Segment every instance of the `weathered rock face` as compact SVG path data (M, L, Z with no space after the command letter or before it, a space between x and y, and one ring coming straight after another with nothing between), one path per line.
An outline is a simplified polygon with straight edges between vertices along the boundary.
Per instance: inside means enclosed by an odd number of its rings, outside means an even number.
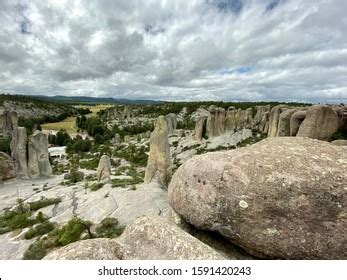
M290 136L290 122L292 117L295 112L297 112L297 109L288 109L280 114L278 125L277 134L276 136L281 137L286 136Z
M17 177L22 178L28 178L27 154L27 133L25 128L23 127L18 127L13 130L11 144L10 143L11 149L11 155L14 162Z
M260 132L261 132L265 134L269 133L268 132L269 126L269 117L270 113L269 112L265 112L263 116L260 124L259 127Z
M347 146L347 140L342 140L343 139L339 140L336 140L331 142L332 145L339 146Z
M200 141L202 140L204 135L206 134L206 131L207 117L205 116L201 117L196 121L196 123L194 132L194 136L193 136L195 141Z
M233 108L229 108L226 114L225 125L225 130L228 131L236 131L239 123L241 109L235 110L233 106Z
M159 116L156 122L154 131L151 133L150 142L150 149L148 161L145 176L144 183L149 183L154 180L166 188L171 178L171 170L172 166L171 161L170 149L168 137L168 128L166 120L164 116Z
M46 177L52 175L52 170L49 159L48 150L48 143L46 135L39 131L35 131L33 135L29 136L28 145L28 168L29 174L31 178Z
M267 106L256 106L256 115L254 116L253 123L256 126L260 125L263 120L265 114L269 112L270 112L270 105L265 105Z
M111 181L111 164L110 157L106 155L103 155L100 159L97 170L97 175L98 181L103 183L107 183Z
M219 108L213 105L212 104L209 108L209 115L207 121L206 130L207 134L209 137L213 137L218 136L224 133L225 127L225 111L223 108Z
M336 132L339 126L339 121L337 113L330 106L324 105L314 105L309 107L307 111L306 117L300 127L298 131L297 136L302 137L307 137L320 140L329 140L332 134Z
M45 259L71 259L109 259L148 260L213 260L224 259L224 257L218 253L212 248L196 239L173 224L168 223L164 218L151 218L143 216L128 225L122 235L117 239L112 240L106 239L98 239L79 241L57 250L45 257Z
M241 115L239 121L238 128L252 128L253 124L252 109L253 108L248 108L248 109L241 111Z
M4 110L0 110L0 135L5 136L11 136L13 132L14 129L18 127L18 117L16 112L14 111Z
M292 137L268 138L251 146L226 152L209 153L194 157L183 164L174 174L168 190L169 201L174 210L190 223L199 228L219 232L233 243L242 247L252 254L258 256L291 259L346 259L346 253L344 248L346 223L346 208L347 154L345 148L334 146L326 142L306 138Z
M16 176L14 164L10 156L5 153L1 152L0 153L0 181L5 181L10 180L16 178Z
M278 124L280 115L285 107L284 105L278 105L274 107L273 107L270 112L269 121L268 137L276 137L278 128Z
M292 115L290 122L290 136L296 136L300 126L304 120L306 116L306 111L300 110L296 112Z
M168 128L168 133L169 135L172 134L177 127L177 118L176 114L171 113L169 114L165 117L167 122Z

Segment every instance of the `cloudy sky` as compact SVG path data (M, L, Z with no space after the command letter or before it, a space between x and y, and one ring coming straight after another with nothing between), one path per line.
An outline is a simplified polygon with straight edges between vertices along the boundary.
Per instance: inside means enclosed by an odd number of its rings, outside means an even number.
M105 96L118 98L174 100L230 100L234 101L255 100L308 101L315 102L347 102L347 1L342 0L167 0L13 0L0 0L0 92L27 94Z

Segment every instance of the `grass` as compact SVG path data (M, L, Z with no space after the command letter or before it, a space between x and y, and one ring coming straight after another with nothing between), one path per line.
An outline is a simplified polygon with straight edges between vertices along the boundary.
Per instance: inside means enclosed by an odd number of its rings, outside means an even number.
M94 183L90 185L87 183L86 182L85 188L90 189L92 191L96 191L100 189L104 186L104 183Z

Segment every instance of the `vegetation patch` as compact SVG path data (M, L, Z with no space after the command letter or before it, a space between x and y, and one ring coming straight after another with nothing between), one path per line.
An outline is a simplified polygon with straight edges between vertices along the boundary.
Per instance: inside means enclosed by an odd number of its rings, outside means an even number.
M44 222L37 225L33 227L26 232L24 236L26 240L27 239L31 239L38 236L41 236L50 232L54 230L56 225L48 221L44 221Z
M103 219L100 224L96 229L95 232L96 230L97 237L102 238L115 238L121 235L121 234L124 230L125 227L119 225L119 221L117 219L108 217L108 218Z
M61 199L59 198L47 198L41 197L41 199L37 201L31 202L29 203L30 211L36 211L42 208L46 207L50 205L57 204L61 202Z

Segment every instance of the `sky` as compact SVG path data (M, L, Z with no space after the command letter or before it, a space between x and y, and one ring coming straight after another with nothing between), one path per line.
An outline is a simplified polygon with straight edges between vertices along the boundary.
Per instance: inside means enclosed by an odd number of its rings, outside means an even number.
M33 95L57 95L107 97L137 99L176 100L272 101L294 101L336 103L347 103L347 1L343 0L148 0L0 0L0 92Z

